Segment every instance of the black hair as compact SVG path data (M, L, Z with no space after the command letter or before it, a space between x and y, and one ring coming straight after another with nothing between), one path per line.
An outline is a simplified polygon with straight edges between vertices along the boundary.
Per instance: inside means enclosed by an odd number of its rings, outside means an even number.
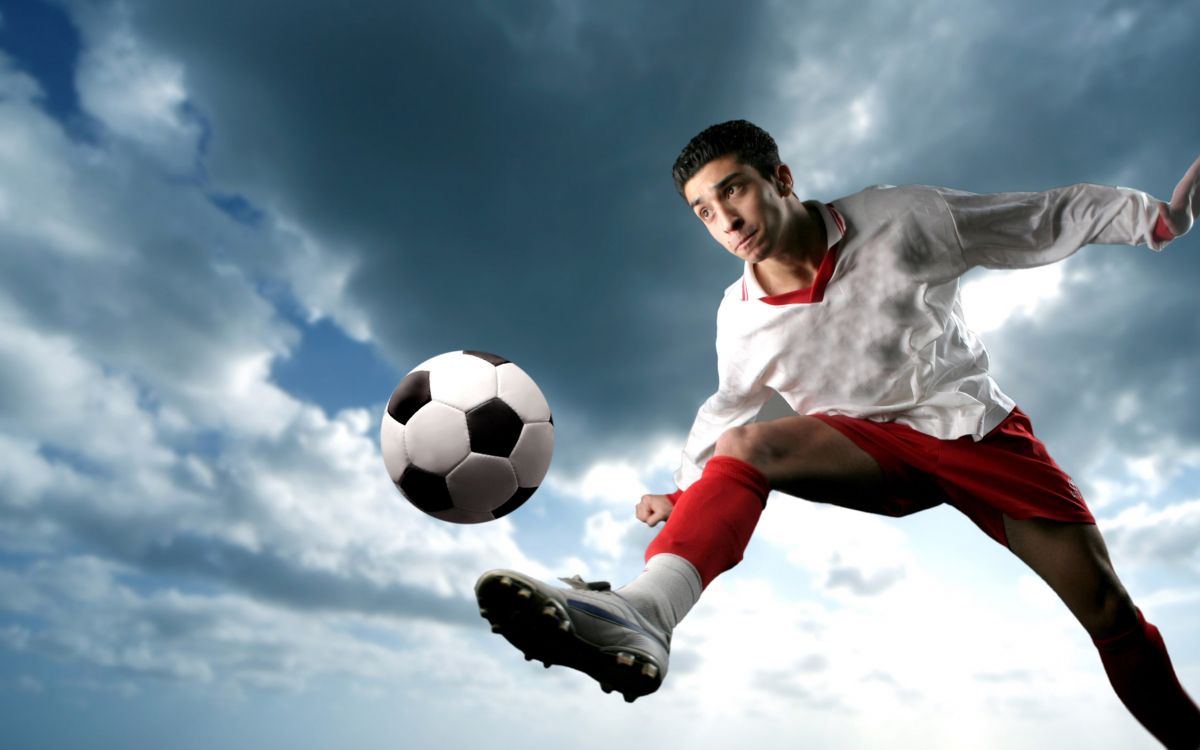
M710 126L691 139L674 162L672 173L677 191L684 197L684 185L707 164L715 159L732 154L742 163L753 167L768 181L774 177L776 167L781 163L776 142L766 131L745 120L733 120Z

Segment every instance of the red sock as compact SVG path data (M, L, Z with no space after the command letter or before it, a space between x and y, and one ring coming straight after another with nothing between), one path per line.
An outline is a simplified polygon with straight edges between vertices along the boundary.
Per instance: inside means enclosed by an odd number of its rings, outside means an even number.
M672 553L684 558L698 570L704 588L719 574L731 568L740 561L763 509L770 489L767 479L752 465L731 456L714 456L706 463L702 476L680 495L663 529L646 549L646 560L658 553Z
M1178 681L1159 631L1154 625L1146 621L1141 611L1137 609L1139 623L1127 632L1107 639L1093 639L1115 692L1131 713L1146 729L1170 750L1197 750L1200 746L1200 711Z

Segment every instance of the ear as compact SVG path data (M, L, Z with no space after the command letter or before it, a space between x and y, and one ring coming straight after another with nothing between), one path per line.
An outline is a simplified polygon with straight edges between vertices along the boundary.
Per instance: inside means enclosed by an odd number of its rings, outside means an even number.
M789 167L785 164L780 163L776 168L773 181L777 190L782 197L786 197L792 194L793 183L793 176Z

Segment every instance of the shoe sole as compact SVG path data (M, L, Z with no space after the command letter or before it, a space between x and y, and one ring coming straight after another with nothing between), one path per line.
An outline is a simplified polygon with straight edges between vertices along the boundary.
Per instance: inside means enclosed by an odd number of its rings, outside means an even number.
M540 593L533 584L514 573L487 573L476 584L476 593L481 615L490 622L492 631L501 635L522 652L527 661L539 660L547 668L553 665L561 665L583 672L599 682L603 692L618 692L630 703L657 690L662 683L662 669L656 660L634 651L598 646L579 636L568 614L559 602Z

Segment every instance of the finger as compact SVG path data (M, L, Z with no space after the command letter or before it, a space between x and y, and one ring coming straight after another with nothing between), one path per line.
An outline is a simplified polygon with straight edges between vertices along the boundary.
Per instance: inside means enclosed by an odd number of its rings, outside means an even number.
M1200 200L1200 157L1190 167L1177 185L1172 195L1167 216L1169 227L1176 236L1182 235L1190 229L1195 218Z

